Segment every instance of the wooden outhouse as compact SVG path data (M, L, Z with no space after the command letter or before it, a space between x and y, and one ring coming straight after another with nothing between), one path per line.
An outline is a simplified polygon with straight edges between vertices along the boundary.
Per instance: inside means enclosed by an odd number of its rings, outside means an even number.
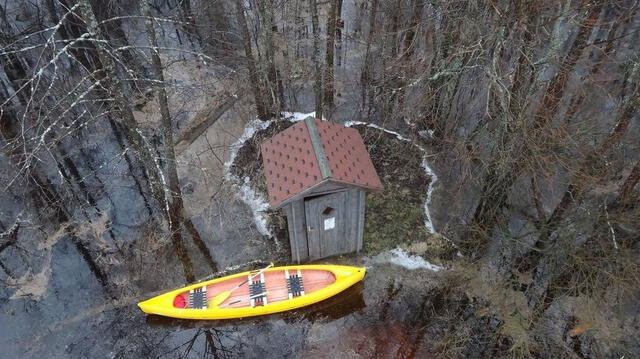
M307 118L270 138L262 143L261 150L270 205L272 209L283 209L287 219L291 247L292 259L298 262L322 258L338 254L354 252L362 249L364 220L365 198L367 191L381 191L383 187L360 135L356 129L346 127L340 124L311 118Z

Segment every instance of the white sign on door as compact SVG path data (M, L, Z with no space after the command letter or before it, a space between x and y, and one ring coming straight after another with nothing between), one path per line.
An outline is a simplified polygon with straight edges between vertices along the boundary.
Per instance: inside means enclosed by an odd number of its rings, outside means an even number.
M331 217L324 220L324 229L325 231L328 230L335 228L335 217Z

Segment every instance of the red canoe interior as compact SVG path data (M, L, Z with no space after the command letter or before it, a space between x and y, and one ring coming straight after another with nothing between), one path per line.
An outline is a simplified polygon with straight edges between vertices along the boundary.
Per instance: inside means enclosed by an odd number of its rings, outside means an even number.
M285 275L285 271L281 270L263 272L267 303L272 303L287 300L289 300L289 292ZM300 270L304 292L306 294L319 290L335 282L335 277L330 271L316 270ZM251 307L249 283L245 284L230 294L232 295L218 307L225 308ZM249 277L239 277L212 284L207 286L206 295L208 301L222 292L230 290L248 278ZM174 307L179 308L187 308L189 305L189 292L183 292L174 299ZM299 273L295 270L290 270L288 275L293 276ZM256 276L251 281L258 281L261 276Z

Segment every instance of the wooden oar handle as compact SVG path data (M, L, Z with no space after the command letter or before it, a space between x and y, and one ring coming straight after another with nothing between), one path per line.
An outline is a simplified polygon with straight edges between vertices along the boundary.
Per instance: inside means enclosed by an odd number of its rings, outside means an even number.
M266 296L268 293L268 291L265 291L265 292L251 296L248 298L247 299L249 300L257 298L262 296ZM225 306L228 306L242 302L242 301L246 299L238 299L238 300L225 304Z
M251 275L246 279L230 291L232 292L239 288L254 278L259 275L266 270L274 265L273 263L270 263L268 266L260 270L256 273L252 275Z

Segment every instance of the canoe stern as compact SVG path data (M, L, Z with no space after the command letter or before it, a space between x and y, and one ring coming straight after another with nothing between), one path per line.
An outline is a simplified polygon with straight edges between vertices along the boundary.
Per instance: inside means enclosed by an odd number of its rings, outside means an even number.
M177 290L160 295L139 303L138 302L138 307L144 312L148 314L167 315L167 309L173 309L173 301L176 295L181 291Z

